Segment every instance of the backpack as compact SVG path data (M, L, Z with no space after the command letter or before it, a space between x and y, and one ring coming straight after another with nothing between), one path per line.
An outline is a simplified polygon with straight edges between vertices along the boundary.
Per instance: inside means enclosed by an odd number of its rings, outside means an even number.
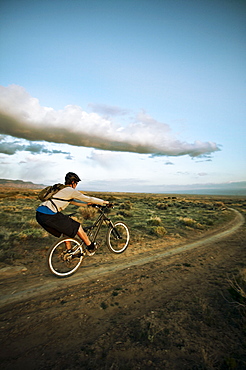
M42 201L52 200L51 199L56 193L64 188L68 186L69 185L64 185L59 183L54 185L45 187L43 190L42 189L38 195L38 198ZM57 198L57 199L62 200L64 199L61 199Z

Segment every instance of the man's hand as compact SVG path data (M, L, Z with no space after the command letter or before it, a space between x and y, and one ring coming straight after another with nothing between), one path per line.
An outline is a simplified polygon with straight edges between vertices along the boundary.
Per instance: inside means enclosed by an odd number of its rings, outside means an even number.
M112 208L114 206L112 202L111 204L109 201L104 201L103 205L109 208Z
M113 208L115 206L113 205L115 204L111 203L108 202L106 206L109 208Z

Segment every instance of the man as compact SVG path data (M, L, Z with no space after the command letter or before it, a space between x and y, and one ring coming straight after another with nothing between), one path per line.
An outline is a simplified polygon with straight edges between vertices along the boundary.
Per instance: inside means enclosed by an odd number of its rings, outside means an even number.
M80 224L80 223L67 216L60 212L70 204L74 204L79 206L83 206L93 204L105 205L110 202L97 198L86 196L75 189L80 179L74 172L68 172L65 177L65 187L56 193L52 199L42 202L36 211L36 217L37 221L43 228L54 236L59 237L63 234L73 238L77 235L83 240L86 245L89 252L91 253L96 249L95 243L91 243L87 235ZM67 249L69 249L69 244L67 244Z

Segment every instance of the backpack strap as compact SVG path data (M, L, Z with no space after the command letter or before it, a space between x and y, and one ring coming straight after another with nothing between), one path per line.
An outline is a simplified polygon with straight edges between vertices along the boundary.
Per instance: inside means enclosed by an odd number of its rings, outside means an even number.
M55 203L53 202L51 198L49 200L56 209L58 214L58 212L59 212L57 207Z
M66 202L69 202L73 200L74 199L69 199L67 200L59 198L53 197L48 200L53 204L53 206L56 208L57 212L59 212L57 207L55 203L54 203L52 199L58 200Z

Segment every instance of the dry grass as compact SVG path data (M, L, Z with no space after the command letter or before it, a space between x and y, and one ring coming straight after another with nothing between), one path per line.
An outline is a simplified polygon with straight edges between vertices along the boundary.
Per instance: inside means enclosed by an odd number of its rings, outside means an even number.
M227 221L233 216L227 208L227 202L229 206L235 205L241 211L245 205L245 199L236 198L234 204L232 198L221 199L210 197L199 197L167 196L163 194L111 193L94 193L90 195L109 200L116 204L114 209L110 210L110 217L113 221L124 220L131 229L131 243L138 242L144 243L153 240L168 237L188 237L194 233L206 231ZM47 249L53 242L54 238L42 229L37 223L35 217L35 210L39 203L37 196L38 190L0 189L0 248L1 252L0 259L1 264L12 264L28 252L30 256L30 261L43 255L43 251ZM97 213L96 209L84 207L69 206L65 213L75 213L74 218L86 226L90 225L95 218ZM105 236L105 230L103 230L103 241ZM25 263L29 263L28 258Z
M233 302L237 305L246 308L246 268L244 268L236 275L234 275L230 278L228 278L229 286L230 286L229 290L233 298Z
M191 218L187 217L179 217L179 219L178 219L180 223L184 225L192 228L202 229L205 227L202 224Z
M80 209L79 207L79 212L83 219L86 220L90 220L94 219L97 213L97 210L95 208L87 207L81 207Z

